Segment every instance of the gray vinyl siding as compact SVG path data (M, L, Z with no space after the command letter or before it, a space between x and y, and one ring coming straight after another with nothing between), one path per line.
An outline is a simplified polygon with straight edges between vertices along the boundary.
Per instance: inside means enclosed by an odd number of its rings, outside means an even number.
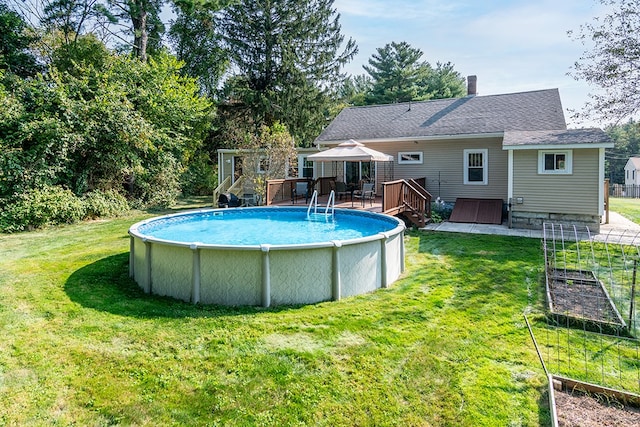
M474 198L489 198L506 200L508 192L508 153L502 149L502 138L487 138L485 139L466 139L412 142L398 142L376 143L366 144L371 148L394 156L393 174L395 179L426 178L427 188L434 198L439 197L446 201L454 202L457 197ZM464 185L464 149L488 149L488 185ZM398 152L423 152L423 164L398 164Z
M538 150L514 150L513 160L514 164L513 189L513 198L522 197L524 203L520 204L513 203L513 211L573 214L599 215L598 188L603 184L599 182L599 149L573 149L572 173L568 175L538 174Z

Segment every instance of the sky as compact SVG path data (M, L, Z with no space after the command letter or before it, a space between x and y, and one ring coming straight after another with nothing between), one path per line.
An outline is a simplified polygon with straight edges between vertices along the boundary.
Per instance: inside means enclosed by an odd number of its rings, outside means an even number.
M340 15L340 21L345 39L352 38L358 44L359 54L343 69L350 74L365 74L363 67L377 50L391 42L406 42L423 52L422 59L432 64L450 62L462 76L477 75L477 95L486 95L558 88L569 128L601 126L606 124L593 121L576 121L569 110L582 111L589 94L597 89L582 81L578 81L567 74L586 49L582 43L569 37L568 31L578 32L582 24L593 22L594 17L606 15L606 10L597 0L377 0L335 0L334 7Z

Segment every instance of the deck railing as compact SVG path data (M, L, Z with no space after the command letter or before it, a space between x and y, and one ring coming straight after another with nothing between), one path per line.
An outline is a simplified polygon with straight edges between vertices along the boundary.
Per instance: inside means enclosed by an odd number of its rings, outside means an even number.
M427 190L414 179L400 180L382 183L383 189L382 212L392 215L396 215L403 214L418 226L425 226L427 218L431 218L431 204L432 196Z
M321 177L314 180L309 178L300 178L272 179L267 181L265 196L265 204L268 205L286 200L293 200L294 190L297 182L307 182L310 188L310 193L317 189L319 195L329 194L331 190L330 182L335 181L336 177Z
M213 194L213 206L217 206L218 201L220 194L227 193L231 185L231 178L230 176L226 178L214 189Z

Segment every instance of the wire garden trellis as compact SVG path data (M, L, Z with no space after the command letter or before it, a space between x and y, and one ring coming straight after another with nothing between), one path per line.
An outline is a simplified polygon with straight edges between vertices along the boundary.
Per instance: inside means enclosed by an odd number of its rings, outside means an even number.
M555 224L544 224L542 241L545 261L545 293L547 305L545 315L535 317L531 323L531 331L541 359L548 373L589 383L633 393L640 393L640 347L638 339L640 329L636 310L638 299L636 288L640 266L640 232L611 232L607 234L591 234L588 228L580 229L576 226L567 227Z

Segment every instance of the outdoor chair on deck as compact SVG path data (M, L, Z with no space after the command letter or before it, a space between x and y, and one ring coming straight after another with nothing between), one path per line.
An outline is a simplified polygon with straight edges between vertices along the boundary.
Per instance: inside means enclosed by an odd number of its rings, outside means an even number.
M347 188L346 184L343 182L339 181L335 182L335 194L338 198L340 200L350 194L350 192Z
M309 191L309 183L305 181L306 182L295 182L295 186L292 190L292 203L295 204L297 197L305 197L305 204L308 203L310 196Z
M363 183L361 190L354 192L354 197L362 199L362 204L364 208L365 202L368 198L372 207L375 196L374 183Z

